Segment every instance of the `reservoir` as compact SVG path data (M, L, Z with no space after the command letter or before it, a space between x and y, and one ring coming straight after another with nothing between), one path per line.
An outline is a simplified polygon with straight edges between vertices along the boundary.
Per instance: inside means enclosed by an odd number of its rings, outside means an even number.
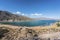
M36 26L46 26L52 24L56 22L56 20L34 20L30 21L26 21L16 22L0 22L2 24L6 24L19 26L25 26L29 27Z

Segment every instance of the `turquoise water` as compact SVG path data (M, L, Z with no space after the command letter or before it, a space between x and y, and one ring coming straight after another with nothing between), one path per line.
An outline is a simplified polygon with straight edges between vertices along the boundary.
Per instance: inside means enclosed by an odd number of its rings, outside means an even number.
M44 26L49 25L56 22L56 20L36 20L34 21L29 21L17 22L0 22L0 23L5 24L7 24L19 26L25 26L29 27L34 26Z

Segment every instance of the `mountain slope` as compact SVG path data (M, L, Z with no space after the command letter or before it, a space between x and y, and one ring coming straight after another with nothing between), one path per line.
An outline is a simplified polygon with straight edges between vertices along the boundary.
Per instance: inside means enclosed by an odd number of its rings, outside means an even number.
M0 21L7 20L19 21L22 20L30 20L32 19L25 16L13 14L7 11L0 11Z

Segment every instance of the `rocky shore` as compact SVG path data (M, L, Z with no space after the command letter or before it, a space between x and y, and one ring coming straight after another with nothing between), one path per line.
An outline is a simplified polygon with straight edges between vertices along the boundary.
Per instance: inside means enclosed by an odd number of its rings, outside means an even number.
M0 40L60 40L60 27L57 27L55 24L50 26L42 27L39 26L35 27L26 27L16 26L8 25L0 24Z

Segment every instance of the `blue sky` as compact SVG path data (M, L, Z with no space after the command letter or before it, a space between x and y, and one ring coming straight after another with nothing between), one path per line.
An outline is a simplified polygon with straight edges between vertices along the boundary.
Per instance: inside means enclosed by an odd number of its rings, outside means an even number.
M3 10L11 12L15 14L17 14L27 16L33 18L45 17L54 18L60 18L60 0L0 0L0 10Z

